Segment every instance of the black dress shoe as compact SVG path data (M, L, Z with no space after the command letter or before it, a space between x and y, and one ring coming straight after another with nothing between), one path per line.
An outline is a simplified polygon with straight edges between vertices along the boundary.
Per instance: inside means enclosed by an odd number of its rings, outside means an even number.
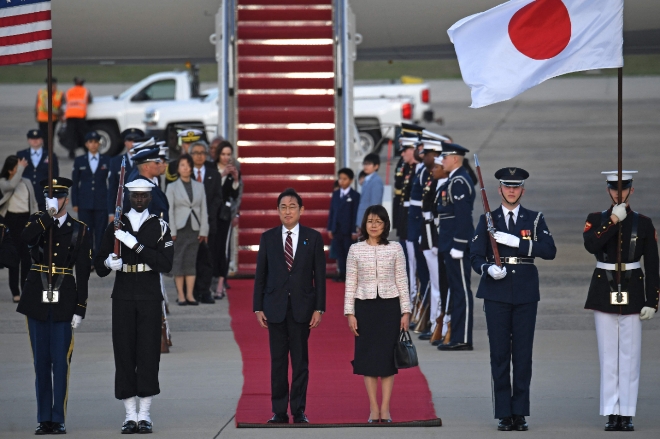
M413 330L416 326L416 323L412 322L410 323L409 324L409 330Z
M65 425L64 423L58 423L52 422L51 425L51 434L66 434L66 430Z
M438 345L442 344L442 339L438 339L440 340L436 340L431 342L432 346L440 346Z
M40 422L36 429L35 430L35 435L45 435L50 434L52 430L51 427L51 423L48 421L44 422Z
M619 431L621 427L621 419L619 415L614 415L612 414L608 416L608 420L605 426L605 431Z
M371 423L379 423L380 421L380 419L368 419L368 421L366 422Z
M418 337L419 340L430 340L432 335L433 334L429 331L427 332L421 333Z
M124 422L121 429L121 434L133 434L138 432L138 426L136 422L131 420Z
M284 414L274 414L272 418L271 419L267 421L267 423L278 424L288 424L289 422L289 418L287 414L286 413Z
M186 299L186 303L187 305L198 306L199 304L199 302L195 300L191 301Z
M153 432L153 426L152 422L144 420L142 420L138 422L138 433L141 434L148 434Z
M179 306L186 306L188 304L187 301L183 300L185 301L179 301L177 298L176 302L177 302Z
M632 421L632 417L630 416L620 416L620 431L634 431L634 425Z
M204 294L200 299L200 303L205 304L215 304L216 302L213 298L211 294Z
M379 422L382 423L392 423L392 419L380 419Z
M296 423L309 423L309 421L307 417L304 412L300 412L302 413L296 414L293 418L293 422Z
M442 344L438 345L437 349L443 351L470 351L474 350L472 344L464 343L450 343L446 344Z
M512 431L513 427L513 422L511 417L503 417L505 418L500 418L499 421L497 429L499 431Z
M513 415L513 428L517 431L527 431L528 429L528 425L526 421L524 416L520 415Z

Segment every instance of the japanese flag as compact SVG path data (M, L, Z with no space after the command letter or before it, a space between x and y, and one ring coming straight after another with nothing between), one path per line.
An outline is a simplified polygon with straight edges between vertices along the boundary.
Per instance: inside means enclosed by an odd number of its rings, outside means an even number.
M623 67L623 0L511 0L487 11L467 17L454 24L447 32L455 47L463 79L471 89L472 108L478 108L509 99L546 80L566 73L593 69Z

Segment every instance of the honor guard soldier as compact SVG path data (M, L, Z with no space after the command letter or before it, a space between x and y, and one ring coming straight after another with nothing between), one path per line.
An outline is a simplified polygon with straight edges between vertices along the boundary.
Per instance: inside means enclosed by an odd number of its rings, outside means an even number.
M485 215L481 216L470 247L472 268L481 278L476 297L483 299L489 339L495 419L499 419L498 431L526 431L528 427L525 417L530 414L530 385L532 373L532 350L538 302L540 298L538 270L533 264L536 257L551 261L557 254L554 241L547 227L542 213L529 210L519 204L525 191L524 184L529 175L525 170L513 167L501 169L494 174L500 183L498 191L502 200L501 206L492 212L493 224L497 232L493 231L500 257L501 268L495 264L490 237ZM511 378L511 364L514 372Z
M189 154L190 146L195 142L199 141L204 133L201 130L192 128L188 128L181 130L178 134L178 139L179 137L181 147L180 152L177 157L169 162L166 173L166 185L177 180L179 178L178 173L178 156L185 154Z
M400 189L401 193L398 206L399 210L398 217L398 221L396 227L400 242L407 258L406 238L407 232L407 219L409 204L411 184L410 185L413 170L417 164L414 152L415 148L419 141L417 136L409 136L403 133L399 140L400 152L404 165L401 171L402 175L400 176L401 182Z
M38 212L31 215L20 237L29 245L33 263L24 286L16 312L26 315L34 363L38 426L34 434L66 434L65 422L70 365L73 348L73 329L77 328L85 316L88 294L88 283L91 266L91 241L89 231L85 224L71 217L66 211L68 191L72 184L70 179L58 178L51 181L45 180L40 182L47 197L49 186L53 188L53 198L46 199L47 212ZM52 273L52 288L49 288L48 271ZM49 266L49 247L53 250L51 266Z
M408 167L402 156L401 155L395 167L394 176L394 187L392 221L393 229L399 230L402 200L402 190L404 182L406 168ZM397 139L397 145L399 145L399 154L403 150L400 145L402 137L400 135Z
M159 178L161 174L161 153L159 147L149 147L141 150L133 156L133 160L136 166L138 174L135 176L135 171L131 174L135 177L127 181L145 180L153 184L154 188L151 191L149 210L151 214L158 216L167 222L169 221L169 204L166 196L158 186ZM130 202L125 199L124 204L125 211L130 210Z
M93 259L100 246L102 237L108 222L108 214L107 205L108 191L107 182L110 166L110 158L100 154L99 149L101 137L96 131L91 131L85 135L85 143L88 153L75 158L72 174L71 203L80 220L88 225L93 236Z
M22 176L31 180L33 186L36 200L40 211L46 212L44 192L40 182L48 178L48 151L44 148L43 135L39 129L34 129L27 132L27 140L30 148L19 151L16 154L19 159L25 159L28 163ZM52 157L53 161L53 178L59 177L59 169L57 157L53 151Z
M450 143L443 143L443 167L448 176L447 181L441 186L440 202L438 209L440 224L439 228L438 249L445 262L451 299L451 320L452 324L450 342L438 345L438 350L472 350L473 299L470 287L469 240L474 236L474 229L472 219L472 212L475 195L472 182L463 165L464 156L469 150L459 145Z
M632 210L629 205L629 197L634 193L633 176L638 171L622 171L622 202L618 205L618 171L605 172L608 193L613 205L606 210L589 214L583 231L584 245L587 251L595 256L597 260L588 293L585 309L591 309L594 313L600 363L600 415L608 416L605 431L634 431L632 419L636 413L641 361L642 321L651 319L658 309L660 279L657 234L650 218ZM621 229L621 267L617 267L617 244L620 227ZM617 268L620 268L620 288L617 282ZM640 261L643 257L644 271Z
M97 274L102 278L116 270L112 299L112 335L116 369L115 378L115 397L123 401L126 409L126 417L121 430L122 434L141 433L152 433L153 426L150 416L152 397L160 393L158 377L160 356L162 312L161 274L171 271L173 259L173 243L167 223L148 209L155 186L146 179L138 179L125 185L129 192L131 210L122 216L122 230L115 230L113 222L106 229L101 248L96 258ZM119 256L115 252L115 248L119 248ZM115 239L121 243L116 247Z
M109 214L109 221L112 222L114 220L115 206L122 161L126 157L125 168L125 176L129 176L133 168L132 156L136 153L133 149L139 139L144 138L144 132L136 128L130 128L123 131L120 135L124 142L126 152L110 159L108 179L108 188L107 207Z

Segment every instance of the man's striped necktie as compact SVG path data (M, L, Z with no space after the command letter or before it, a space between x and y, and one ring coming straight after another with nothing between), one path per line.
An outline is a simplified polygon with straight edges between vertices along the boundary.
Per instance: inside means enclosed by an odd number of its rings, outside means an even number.
M287 266L289 271L291 271L292 266L293 262L293 255L292 236L291 238L292 233L291 231L287 231L287 235L285 243L285 258Z

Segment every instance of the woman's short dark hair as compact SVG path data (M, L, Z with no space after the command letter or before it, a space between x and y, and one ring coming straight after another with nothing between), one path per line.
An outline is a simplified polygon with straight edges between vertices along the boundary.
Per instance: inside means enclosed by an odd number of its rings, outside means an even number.
M10 171L14 169L16 166L19 160L17 156L15 155L9 155L6 159L3 166L2 170L0 173L0 178L4 178L9 179L9 175Z
M376 215L384 224L384 228L382 233L379 239L379 245L386 245L390 243L388 239L391 226L389 216L386 209L381 205L372 205L367 208L364 214L361 224L361 229L362 235L359 240L363 241L366 240L369 236L367 232L367 220L370 215Z
M280 205L281 200L285 197L292 197L296 199L301 209L303 206L303 201L299 194L292 188L286 188L278 197L277 204L278 210Z
M187 162L191 170L191 174L193 172L194 164L193 160L191 155L187 154L182 154L179 158L177 162L177 172L181 161L183 160Z
M224 148L230 148L230 149L233 154L234 149L232 143L226 140L221 140L223 141L220 141L215 152L215 155L214 160L217 164L220 160L221 153Z

